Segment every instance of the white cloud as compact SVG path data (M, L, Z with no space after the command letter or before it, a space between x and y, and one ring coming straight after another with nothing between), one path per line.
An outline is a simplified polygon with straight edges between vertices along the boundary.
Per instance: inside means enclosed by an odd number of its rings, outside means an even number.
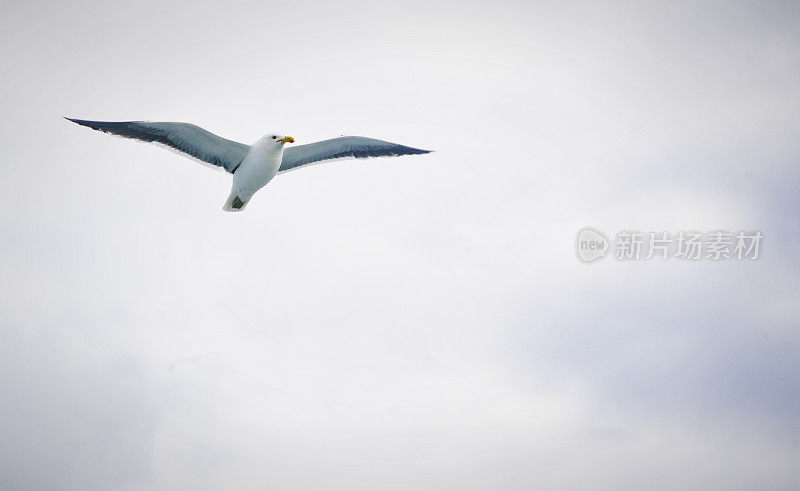
M8 98L0 128L6 148L0 202L3 208L0 387L7 396L0 406L0 484L7 488L241 489L576 488L785 488L797 483L797 326L796 189L798 42L796 5L524 4L510 1L488 6L480 3L342 4L75 4L6 6L0 37L9 74L0 84ZM59 119L63 115L102 119L185 120L242 142L278 129L303 142L345 134L363 134L437 150L424 157L334 163L282 176L257 196L244 214L221 213L228 179L155 147L105 137ZM578 263L573 248L574 233L587 224L604 230L757 229L765 231L763 257L754 263Z

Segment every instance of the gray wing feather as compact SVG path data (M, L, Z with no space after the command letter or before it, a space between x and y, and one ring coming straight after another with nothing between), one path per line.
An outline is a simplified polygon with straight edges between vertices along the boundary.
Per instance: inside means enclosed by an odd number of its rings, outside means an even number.
M376 139L356 136L346 136L309 144L288 147L284 149L283 158L279 172L291 170L307 164L329 160L348 158L362 158L419 154L429 153L429 150L424 150Z
M142 121L114 122L91 121L65 118L75 123L100 131L138 140L164 144L190 156L212 165L224 168L228 172L234 172L249 151L250 146L223 138L193 124L174 122L146 122Z

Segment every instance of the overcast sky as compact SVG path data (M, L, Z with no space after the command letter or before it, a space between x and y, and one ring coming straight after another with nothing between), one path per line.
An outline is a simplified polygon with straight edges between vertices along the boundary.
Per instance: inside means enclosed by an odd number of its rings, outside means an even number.
M0 5L3 170L0 224L0 489L345 489L796 489L800 483L800 198L800 5L796 2L319 2L11 1ZM231 178L151 145L109 137L62 120L62 115L87 119L186 121L247 144L272 131L293 136L299 144L346 134L370 136L437 151L430 155L331 163L281 175L255 196L243 214L223 213ZM586 266L575 257L574 235L585 225L605 231L760 230L765 238L757 261L604 261Z

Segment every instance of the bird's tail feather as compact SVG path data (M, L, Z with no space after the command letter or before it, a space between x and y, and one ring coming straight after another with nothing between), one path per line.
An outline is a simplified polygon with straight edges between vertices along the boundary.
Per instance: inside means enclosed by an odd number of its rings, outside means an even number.
M238 196L236 192L232 192L230 195L223 208L223 211L236 212L242 211L245 207L248 201L244 200L244 201Z

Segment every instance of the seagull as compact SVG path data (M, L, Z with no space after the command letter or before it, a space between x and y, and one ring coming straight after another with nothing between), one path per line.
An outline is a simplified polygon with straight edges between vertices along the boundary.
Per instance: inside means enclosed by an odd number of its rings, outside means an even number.
M133 139L165 145L192 159L221 168L233 175L232 190L222 209L231 212L242 211L255 193L272 180L277 174L293 170L309 164L342 159L408 155L431 153L429 151L371 138L356 136L344 136L313 143L284 148L285 144L295 142L294 137L273 133L267 134L251 145L247 145L220 137L194 124L178 122L155 122L141 121L109 122L64 118L77 124L107 133Z

